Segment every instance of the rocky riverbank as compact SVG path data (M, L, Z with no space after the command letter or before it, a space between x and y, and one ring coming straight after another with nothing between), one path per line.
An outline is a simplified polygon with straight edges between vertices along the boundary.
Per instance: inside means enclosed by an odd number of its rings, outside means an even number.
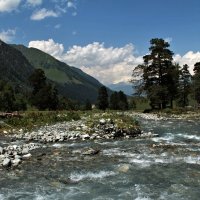
M44 147L44 144L59 142L71 141L80 140L106 140L124 138L124 139L135 138L144 138L155 137L159 136L149 132L143 132L136 122L137 121L132 121L132 123L126 121L134 118L132 116L127 119L126 115L120 117L114 120L110 118L109 119L110 115L104 118L100 118L99 116L84 117L80 120L67 122L57 123L53 125L47 125L39 128L39 129L31 131L24 131L21 128L17 133L13 135L9 135L13 141L22 141L26 144L18 145L9 145L4 147L0 147L0 166L7 167L15 167L21 163L25 160L31 158L31 151L35 149ZM93 155L97 154L98 150L88 149L84 155ZM36 141L38 143L32 143Z
M11 167L11 166L15 167L20 164L23 160L29 159L31 157L31 153L30 152L35 149L43 147L39 144L31 143L27 144L19 145L9 145L5 147L0 147L0 165L2 165L4 167Z

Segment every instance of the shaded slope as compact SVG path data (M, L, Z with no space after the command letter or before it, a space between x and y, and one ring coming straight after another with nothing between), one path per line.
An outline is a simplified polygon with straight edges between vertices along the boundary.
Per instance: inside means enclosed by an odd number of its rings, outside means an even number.
M91 100L93 103L96 99L98 94L98 90L102 85L101 83L89 75L85 73L81 70L74 67L70 67L70 66L64 63L59 61L53 57L35 48L28 48L22 45L13 45L15 48L22 52L22 54L26 57L33 67L38 68L40 68L44 70L47 77L49 79L55 82L58 89L61 94L73 99L84 101L87 99Z
M22 53L11 46L5 43L0 40L0 79L2 80L9 81L11 84L16 86L17 85L21 87L22 88L28 88L28 77L30 76L34 69Z

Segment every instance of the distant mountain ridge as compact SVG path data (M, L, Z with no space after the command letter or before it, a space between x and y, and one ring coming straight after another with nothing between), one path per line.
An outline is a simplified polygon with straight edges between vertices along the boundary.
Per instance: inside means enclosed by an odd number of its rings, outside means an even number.
M58 90L59 94L60 94L69 98L83 102L88 99L92 102L96 101L98 94L98 89L103 85L97 80L91 76L85 73L81 70L77 68L69 66L65 63L61 62L53 57L35 48L28 48L22 45L10 45L0 41L0 68L1 72L0 75L0 79L9 81L14 85L18 84L24 88L30 88L28 81L28 78L34 70L36 68L40 68L44 70L47 78L55 85Z
M109 88L115 91L123 91L126 95L130 96L133 95L134 91L133 86L131 83L119 82L121 83L113 84L108 85Z

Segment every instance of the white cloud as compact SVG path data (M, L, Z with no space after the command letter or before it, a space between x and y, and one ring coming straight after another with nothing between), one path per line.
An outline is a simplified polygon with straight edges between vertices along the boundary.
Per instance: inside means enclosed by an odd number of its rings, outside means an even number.
M17 9L19 5L21 2L21 0L0 0L0 12L10 12Z
M185 55L182 56L178 54L177 53L174 57L174 61L178 63L182 66L185 64L187 64L189 66L189 70L191 74L194 74L193 70L194 66L195 63L200 62L200 52L196 52L196 53L192 51L187 52Z
M28 46L29 48L32 47L39 49L53 56L58 59L61 59L62 56L64 51L64 48L62 44L56 43L52 40L54 39L50 39L47 41L43 41L45 40L39 41L40 40L34 41L30 41Z
M16 32L16 30L12 29L8 29L7 31L3 30L4 31L0 32L0 39L5 42L10 42L14 39Z
M63 44L56 43L52 38L47 41L32 41L29 43L29 47L34 47L39 49L72 66L77 67L81 69L85 72L96 78L100 81L105 84L124 82L131 80L132 71L136 66L143 63L143 57L134 55L134 44L128 44L122 47L105 47L104 43L94 42L85 46L74 45L65 52ZM184 55L182 56L177 53L174 57L174 61L178 63L182 66L187 63L190 67L190 71L193 75L193 68L195 63L200 61L200 52L189 51Z
M64 52L64 48L62 44L56 43L51 39L47 41L32 41L29 43L29 47L34 47L39 49L47 53L68 64L79 68L96 78L105 84L116 83L126 81L124 82L130 81L133 68L139 64L141 64L143 61L142 57L138 57L134 56L134 48L133 44L128 44L120 48L107 47L102 43L95 42L82 47L74 45L68 51Z
M33 6L34 7L42 4L43 2L43 0L27 0L28 5Z
M52 10L48 10L45 8L43 8L39 10L34 12L31 17L31 20L42 20L48 17L58 17L59 15L59 13L55 12Z

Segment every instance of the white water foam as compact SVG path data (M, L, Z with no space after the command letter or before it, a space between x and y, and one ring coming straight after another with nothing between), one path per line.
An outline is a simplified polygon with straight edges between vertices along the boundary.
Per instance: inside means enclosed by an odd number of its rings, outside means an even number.
M185 157L184 160L186 163L191 164L196 164L200 165L200 156L195 157L189 156L187 157Z
M200 141L200 136L194 135L183 134L179 133L181 134L177 134L177 136L187 139L190 139Z
M135 184L135 189L137 194L137 198L134 200L151 200L151 198L147 195L149 194L145 194L147 193L143 190L146 190L146 187L143 185Z
M166 135L162 137L151 138L152 141L156 142L160 142L164 141L169 142L173 141L175 137L174 138L174 134L170 133L166 133Z
M103 154L109 156L120 156L129 157L133 157L137 155L137 154L132 153L128 152L124 152L123 149L118 148L114 148L112 149L106 149L102 151Z
M81 173L73 173L70 175L70 179L73 181L77 182L85 179L95 180L96 179L102 179L109 176L113 176L117 174L117 173L110 171L99 171L101 172L93 173L95 172Z
M147 167L151 166L152 162L148 160L144 159L140 159L134 158L135 159L130 159L130 161L128 162L133 163L140 166L142 168L143 167Z

